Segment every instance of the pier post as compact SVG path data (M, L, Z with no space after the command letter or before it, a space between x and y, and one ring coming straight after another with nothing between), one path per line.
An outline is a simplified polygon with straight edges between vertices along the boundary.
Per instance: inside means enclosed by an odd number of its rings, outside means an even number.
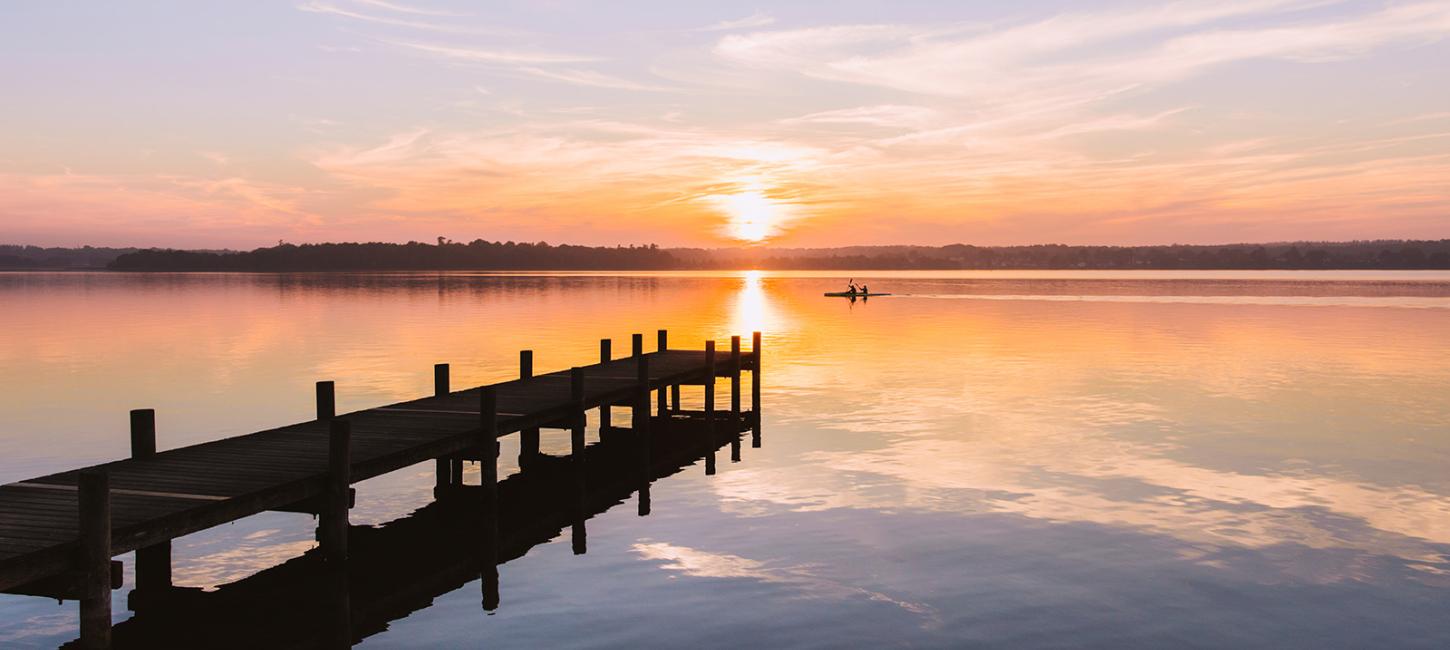
M171 544L168 540L145 547L138 548L135 553L136 593L141 594L141 598L160 596L167 588L172 587L171 566ZM155 414L154 409L137 409L130 412L131 459L142 460L152 458L157 452Z
M680 411L681 391L681 387L679 384L675 384L670 387L671 397L671 409L674 413Z
M762 346L762 332L754 331L752 337L753 368L752 373L752 400L751 404L752 414L752 448L761 448L761 412L760 408L761 392Z
M499 444L497 438L497 396L495 386L486 386L480 389L480 437L477 444L481 455L481 484L484 489L484 497L490 508L496 506L498 474L497 458L499 453Z
M731 337L730 364L731 379L730 383L731 391L731 413L733 422L738 423L741 415L741 338L737 335ZM738 426L737 423L731 426Z
M108 475L101 469L87 469L80 472L78 490L78 526L80 541L80 567L84 582L83 595L80 600L80 641L83 648L109 648L111 644L111 511Z
M587 551L587 535L585 527L585 506L587 469L585 465L585 425L586 421L584 409L585 396L584 371L581 367L573 367L570 372L571 391L570 395L571 443L571 459L573 464L576 495L573 521L571 528L571 545L574 555L584 555Z
M436 459L435 498L440 495L443 488L462 484L462 463L459 459L444 457ZM450 368L448 363L439 363L434 365L434 397L440 397L446 395L450 392Z
M704 386L704 409L706 425L706 444L707 448L706 461L706 475L712 475L716 474L715 451L715 431L714 427L715 393L716 344L713 339L706 342L705 352L706 378Z
M540 453L540 428L530 428L520 431L520 443L519 466L521 470L532 463ZM521 350L519 356L519 379L530 379L533 375L533 350Z
M643 335L640 333L632 334L632 356L638 357L644 355L643 346Z
M446 395L450 392L450 366L446 363L439 363L434 365L434 397L440 397Z
M335 385L333 381L318 381L315 386L316 406L316 419L320 421L333 419L336 413L335 400Z
M657 415L662 418L667 415L667 400L666 389L662 386L659 390L657 396ZM662 353L667 350L668 334L666 329L659 329L658 333L657 350Z
M736 335L731 337L730 364L730 402L731 416L729 430L732 462L741 462L741 445L739 437L742 410L741 403L741 374L742 370L741 337Z
M649 380L649 357L640 354L637 358L637 387L632 418L636 439L643 441L647 440L651 430L649 424L650 414L649 397L650 393Z
M584 411L584 369L579 367L573 367L570 371L570 379L571 391L570 395L571 449L571 457L576 468L581 467L584 460L586 418Z
M612 415L611 410L611 405L606 402L600 404L599 411L599 426L601 437L602 438L604 434L611 426ZM608 338L600 339L600 363L609 363L612 359L612 340Z
M487 611L495 611L500 604L498 562L499 527L498 522L498 495L497 488L498 476L497 459L498 453L497 430L497 399L495 387L485 386L480 391L480 430L478 444L484 458L482 462L483 511L482 515L481 574L482 608Z
M445 457L440 457L435 459L435 483L434 494L435 498L440 498L452 483L451 468L451 463L449 459Z
M350 473L350 423L346 420L333 419L330 423L329 436L327 485L325 495L325 504L320 515L320 541L324 548L324 554L329 562L345 562L348 556L348 520Z

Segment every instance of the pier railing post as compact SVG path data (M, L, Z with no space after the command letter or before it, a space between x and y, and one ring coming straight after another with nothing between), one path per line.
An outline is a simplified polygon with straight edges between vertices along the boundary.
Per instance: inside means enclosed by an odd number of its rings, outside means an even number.
M520 469L524 469L536 459L540 452L540 428L529 428L520 431L520 446L519 463ZM533 350L521 350L519 358L519 379L530 379L533 375Z
M331 562L345 562L348 556L348 546L350 467L350 423L346 420L335 419L330 422L329 435L327 485L325 495L325 505L321 513L321 541L326 559Z
M446 363L439 363L434 365L434 396L439 397L444 396L450 393L450 366Z
M662 418L667 415L667 396L665 387L661 386L657 394L657 415ZM657 350L662 353L668 350L668 331L661 328L658 332Z
M638 357L644 355L643 344L643 335L640 333L632 334L632 356Z
M751 409L752 423L752 448L761 448L761 382L762 360L762 332L754 331L752 337L752 354L753 358L751 387L752 393Z
M109 478L103 469L87 469L80 472L78 490L78 528L81 548L80 567L84 582L83 596L80 600L80 646L87 648L109 648L111 644L111 512Z
M610 429L612 422L611 404L602 401L599 407L599 426L601 437L605 435L606 430ZM600 363L609 363L612 359L612 340L608 338L600 339Z
M316 420L329 420L335 417L336 413L335 398L335 385L333 381L318 381L315 386L316 406Z
M130 442L131 458L136 459L146 459L154 456L157 450L156 441L155 409L135 409L130 411Z
M143 598L158 597L168 588L172 586L171 571L171 544L169 540L135 550L136 593ZM142 460L154 457L157 451L155 409L138 409L130 411L131 459Z
M706 341L705 354L706 376L704 387L704 408L706 428L706 443L707 447L706 462L706 475L712 475L716 473L715 452L715 427L714 423L716 366L716 344L714 340Z

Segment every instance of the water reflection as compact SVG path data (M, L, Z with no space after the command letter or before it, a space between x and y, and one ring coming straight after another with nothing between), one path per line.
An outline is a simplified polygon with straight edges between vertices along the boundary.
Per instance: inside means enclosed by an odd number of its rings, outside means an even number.
M547 529L586 553L565 572L526 558L505 564L492 631L521 645L724 645L717 643L1051 646L1271 645L1380 646L1450 644L1441 606L1450 584L1450 420L1449 277L1444 274L1047 274L1040 277L898 273L868 278L872 287L898 295L854 304L819 297L845 279L816 274L502 275L478 274L239 276L2 276L0 300L16 307L0 347L0 479L10 480L125 454L124 412L138 406L158 407L163 448L308 418L313 380L336 379L341 410L425 395L432 363L451 361L458 383L512 378L519 348L536 350L536 367L552 369L595 358L601 335L625 350L629 334L665 327L679 348L740 331L764 330L770 444L741 465L719 461L716 476L681 472L626 512L580 521L576 510L559 510ZM215 585L277 564L310 538L310 522L268 520L254 546L217 546L178 558L177 576ZM473 644L477 620L459 618L449 588L476 614L481 594L476 571L412 603L374 643ZM400 472L360 491L358 518L383 523L427 500L431 475ZM0 626L0 642L54 638L56 623L34 609L0 600ZM651 618L696 621L687 631L634 624ZM700 389L683 394L684 408L699 409Z

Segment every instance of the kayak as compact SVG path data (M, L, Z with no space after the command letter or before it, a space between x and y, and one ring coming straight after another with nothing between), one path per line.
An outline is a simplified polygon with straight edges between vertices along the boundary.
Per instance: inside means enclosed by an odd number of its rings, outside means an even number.
M828 292L823 294L826 297L846 297L863 298L881 296L888 296L893 295L890 293L878 292L864 293L858 292L854 293L848 292Z

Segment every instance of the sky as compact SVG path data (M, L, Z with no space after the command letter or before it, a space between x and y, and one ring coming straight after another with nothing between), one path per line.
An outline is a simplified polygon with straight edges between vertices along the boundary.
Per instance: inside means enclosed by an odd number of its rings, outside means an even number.
M0 5L0 243L245 248L288 242L471 239L677 246L915 244L1158 244L1450 237L1450 1L1233 0L1163 2L950 2L835 0L756 3L384 0L96 2L13 0Z

